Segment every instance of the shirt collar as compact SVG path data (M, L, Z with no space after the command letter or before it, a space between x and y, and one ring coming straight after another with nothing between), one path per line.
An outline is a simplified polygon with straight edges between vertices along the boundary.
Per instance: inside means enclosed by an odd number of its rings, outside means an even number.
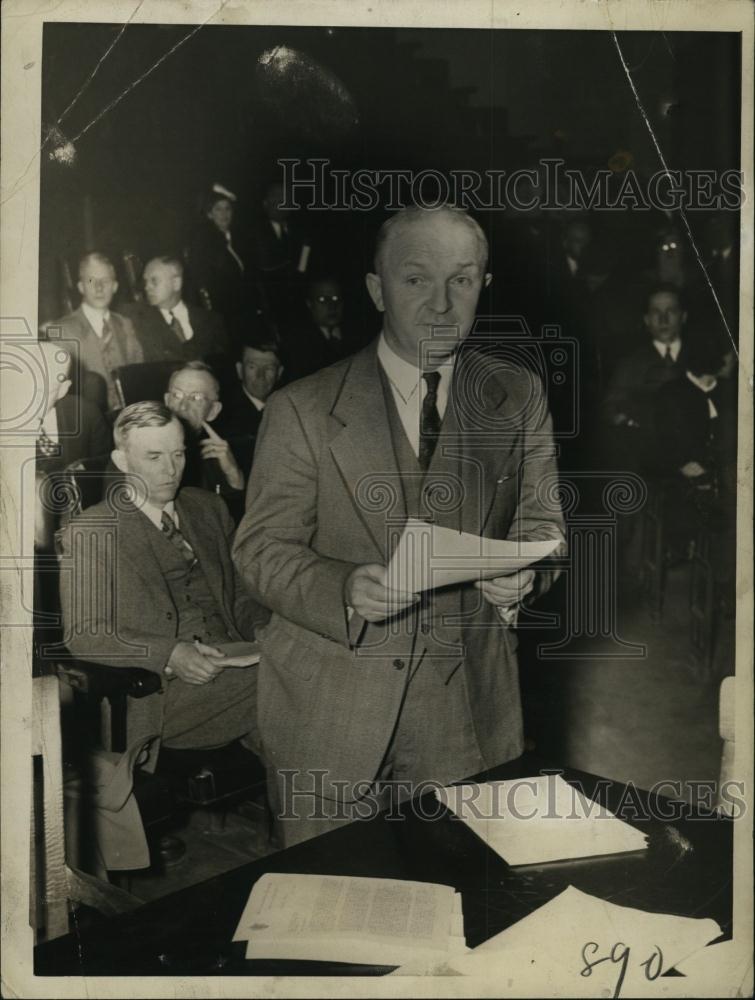
M109 319L109 311L107 308L104 312L94 309L85 302L82 302L81 307L85 316L97 335L101 337L102 333L103 323Z
M171 309L167 309L159 308L166 322L170 323L171 319L171 314L180 320L188 319L188 310L183 300L181 300Z
M670 348L671 357L675 362L679 354L682 346L681 338L677 337L675 340L667 344L661 342L656 340L652 341L653 345L658 353L662 358L666 356L667 348Z
M265 406L265 402L250 394L242 384L242 390L245 395L253 404L258 411L262 411Z
M145 500L140 509L149 520L160 530L162 530L162 517L163 509L172 519L178 528L178 515L176 510L174 501L169 502L161 509Z
M418 388L423 374L418 368L399 357L388 344L382 331L377 348L377 356L389 380L404 401L408 402ZM436 369L440 375L440 385L448 386L451 379L456 358L456 353Z

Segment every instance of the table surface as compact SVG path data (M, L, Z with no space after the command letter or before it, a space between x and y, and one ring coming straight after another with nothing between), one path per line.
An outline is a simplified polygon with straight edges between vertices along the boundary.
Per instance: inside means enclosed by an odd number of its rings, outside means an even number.
M402 819L387 820L383 815L347 826L240 867L115 918L103 918L35 949L36 975L348 975L384 974L387 968L310 962L245 960L245 943L230 941L253 885L266 871L378 877L444 883L462 892L466 944L473 948L555 897L569 885L617 904L648 910L717 920L727 938L731 933L733 856L732 821L685 807L671 817L669 801L617 782L606 782L591 774L550 766L570 782L649 835L649 849L629 854L511 868L460 821L428 799L425 814L441 814L432 821L420 819L417 809L402 808ZM474 779L501 780L535 776L548 765L527 755Z

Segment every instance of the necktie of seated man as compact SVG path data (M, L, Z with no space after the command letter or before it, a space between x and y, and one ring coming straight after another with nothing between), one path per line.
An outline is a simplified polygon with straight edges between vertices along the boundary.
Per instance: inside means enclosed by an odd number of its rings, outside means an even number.
M666 367L670 367L674 365L674 360L671 349L671 345L667 345L663 360Z
M169 314L171 318L170 327L177 338L182 344L186 339L182 326L180 322L173 312L174 311L169 310Z
M109 320L107 317L103 319L102 328L102 341L103 345L107 344L111 339L113 334L113 330Z
M188 564L192 567L197 561L194 551L191 546L168 513L163 511L161 517L161 521L162 531Z
M419 462L423 471L427 471L434 453L440 431L441 420L437 405L437 393L441 374L435 371L423 373L422 378L426 381L427 391L422 406L420 418Z
M52 457L59 455L59 446L52 440L44 429L42 420L40 419L36 445L37 445L37 455L41 457Z

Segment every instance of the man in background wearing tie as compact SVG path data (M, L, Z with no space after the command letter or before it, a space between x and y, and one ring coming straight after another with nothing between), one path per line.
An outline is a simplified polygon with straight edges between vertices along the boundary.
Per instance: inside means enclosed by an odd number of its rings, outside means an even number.
M358 354L275 392L266 405L247 495L247 509L234 542L233 559L251 593L274 612L265 633L260 673L259 725L274 807L286 845L371 812L387 782L400 782L399 792L412 796L427 781L449 783L520 755L523 745L515 635L510 629L520 600L548 586L552 573L528 570L482 583L451 586L419 596L389 589L387 567L395 541L409 515L490 538L563 539L562 514L552 492L556 473L550 420L541 387L527 372L504 368L472 348L459 350L472 326L480 291L489 283L487 239L477 223L461 210L445 207L436 210L406 209L389 219L380 231L368 290L384 321L381 336Z
M669 382L685 376L689 352L682 335L687 315L682 303L680 291L674 285L657 285L648 293L643 320L647 336L641 346L619 362L607 388L603 406L604 419L607 425L606 451L612 467L641 472L653 465L657 446L654 422L654 407L658 391Z
M93 251L80 260L78 289L83 299L78 309L49 326L60 330L60 336L68 341L74 355L74 385L77 393L93 402L104 411L120 409L121 402L115 382L114 371L124 365L143 362L143 353L130 320L126 317L110 310L110 306L118 287L114 266L106 256Z
M181 260L170 256L159 256L150 260L144 268L143 279L147 302L130 305L124 311L132 321L143 352L145 362L205 360L228 351L228 341L222 320L219 315L208 310L188 305L183 299L184 272Z
M235 521L239 521L243 507L245 478L228 443L211 425L221 413L223 406L219 398L219 383L212 370L201 361L192 361L172 374L164 398L165 405L183 422L186 435L186 456L184 485L196 486L219 494L224 498Z
M242 473L247 480L251 467L257 434L267 400L278 384L283 373L282 352L281 346L273 336L260 333L242 346L240 360L236 362L236 372L239 380L237 388L223 409L218 430L221 436L227 440Z
M313 373L352 354L360 346L364 346L367 337L358 342L350 327L345 321L344 298L341 284L335 277L321 276L309 282L305 299L308 315L300 324L284 333L287 356L290 360L291 370L288 374L293 378L299 378Z
M241 738L251 750L256 746L255 726L256 666L226 668L219 645L254 639L256 628L267 619L267 612L248 596L230 561L230 543L234 528L223 500L205 491L179 487L185 463L184 434L179 420L162 404L150 401L129 405L115 421L113 461L134 491L126 500L122 493L86 509L61 532L61 594L66 644L73 654L83 659L114 666L140 667L161 675L162 691L130 702L127 725L129 743L155 735L161 736L163 745L179 749L221 746Z

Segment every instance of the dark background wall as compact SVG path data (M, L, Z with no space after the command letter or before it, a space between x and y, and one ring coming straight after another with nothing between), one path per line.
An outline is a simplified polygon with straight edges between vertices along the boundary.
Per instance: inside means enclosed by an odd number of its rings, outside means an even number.
M279 156L327 156L334 167L505 169L532 164L542 155L564 156L570 166L605 167L617 150L629 151L634 169L646 175L661 167L609 32L367 29L337 28L202 27L136 86L129 88L192 29L182 26L129 25L89 82L93 68L121 29L117 25L45 24L42 125L56 123L76 152L72 164L43 157L41 196L40 321L59 312L59 258L75 259L93 244L118 257L125 248L144 256L182 246L197 216L199 197L215 179L239 193L241 209L254 205ZM739 165L739 37L733 34L632 32L618 37L656 136L671 167L720 169ZM350 246L344 265L358 272L367 260L372 228L367 220L330 212L313 223ZM297 51L298 59L281 58L281 45ZM260 65L262 53L277 49L278 57Z

